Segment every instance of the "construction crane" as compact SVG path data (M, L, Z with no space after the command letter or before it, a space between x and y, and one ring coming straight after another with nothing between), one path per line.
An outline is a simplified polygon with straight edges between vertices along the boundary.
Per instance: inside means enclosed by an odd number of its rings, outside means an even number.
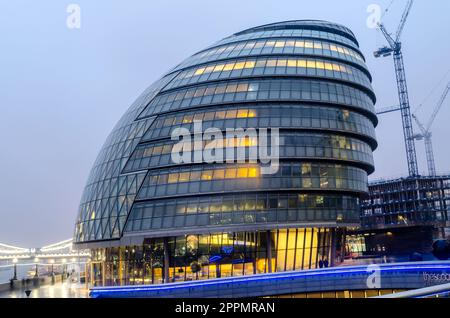
M400 106L396 105L398 106L394 106L382 108L377 109L376 112L377 115L381 115L389 113L396 112L401 110Z
M443 94L439 100L437 105L431 117L426 126L421 123L415 114L412 115L417 124L421 131L421 133L413 136L416 140L424 140L425 145L427 162L428 170L430 176L436 176L436 171L434 155L432 144L432 135L431 128L438 114L442 107L447 96L450 91L450 81L446 87Z
M408 168L410 176L417 176L418 174L417 155L416 154L415 143L410 105L405 70L402 52L402 46L400 40L401 35L412 7L414 0L409 0L403 14L394 39L388 32L383 24L379 22L379 28L388 42L388 46L381 48L373 53L376 58L393 55L397 82L399 99L403 128L407 157Z

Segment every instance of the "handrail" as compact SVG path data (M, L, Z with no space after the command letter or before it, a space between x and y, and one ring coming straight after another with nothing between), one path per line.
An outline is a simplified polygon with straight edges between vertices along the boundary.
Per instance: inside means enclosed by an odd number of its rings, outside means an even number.
M420 289L412 290L398 293L374 297L372 298L392 298L390 299L399 298L424 298L436 296L444 294L450 295L450 283L447 284L439 285L424 288Z

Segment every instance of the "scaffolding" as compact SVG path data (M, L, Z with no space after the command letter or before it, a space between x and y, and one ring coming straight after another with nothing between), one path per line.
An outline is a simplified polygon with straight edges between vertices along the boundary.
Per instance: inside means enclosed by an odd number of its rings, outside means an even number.
M361 230L382 229L399 228L423 226L431 226L435 228L440 229L450 226L449 220L450 212L450 175L443 176L417 176L392 180L375 182L369 184L369 195L361 200Z

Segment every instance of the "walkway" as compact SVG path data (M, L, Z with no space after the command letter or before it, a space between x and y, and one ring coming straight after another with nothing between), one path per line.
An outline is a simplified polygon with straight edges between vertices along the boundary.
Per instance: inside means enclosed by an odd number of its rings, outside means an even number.
M80 284L65 282L61 283L56 283L53 285L48 285L42 286L38 288L33 288L31 293L30 298L87 298L89 291L84 284ZM27 297L23 289L17 289L16 290L10 291L0 292L0 298L25 298Z

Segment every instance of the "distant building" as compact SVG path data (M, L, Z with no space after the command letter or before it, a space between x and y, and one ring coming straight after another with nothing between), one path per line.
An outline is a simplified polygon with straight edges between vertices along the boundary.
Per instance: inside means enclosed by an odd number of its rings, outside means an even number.
M95 285L115 285L159 283L304 269L332 266L343 252L343 228L359 225L361 195L367 193L367 176L374 171L372 152L377 146L374 129L378 122L374 110L376 98L371 86L372 79L354 34L347 27L323 21L304 20L276 23L253 28L232 35L195 54L180 64L147 89L128 110L110 134L93 167L84 192L75 226L74 243L80 248L88 248L92 250L91 283ZM264 174L262 161L234 163L174 162L171 156L175 143L170 136L175 128L185 128L191 133L196 120L201 121L204 128L216 128L222 132L230 128L280 129L279 168L275 174ZM228 141L222 150L243 148L247 153L262 146L252 139L238 137Z

